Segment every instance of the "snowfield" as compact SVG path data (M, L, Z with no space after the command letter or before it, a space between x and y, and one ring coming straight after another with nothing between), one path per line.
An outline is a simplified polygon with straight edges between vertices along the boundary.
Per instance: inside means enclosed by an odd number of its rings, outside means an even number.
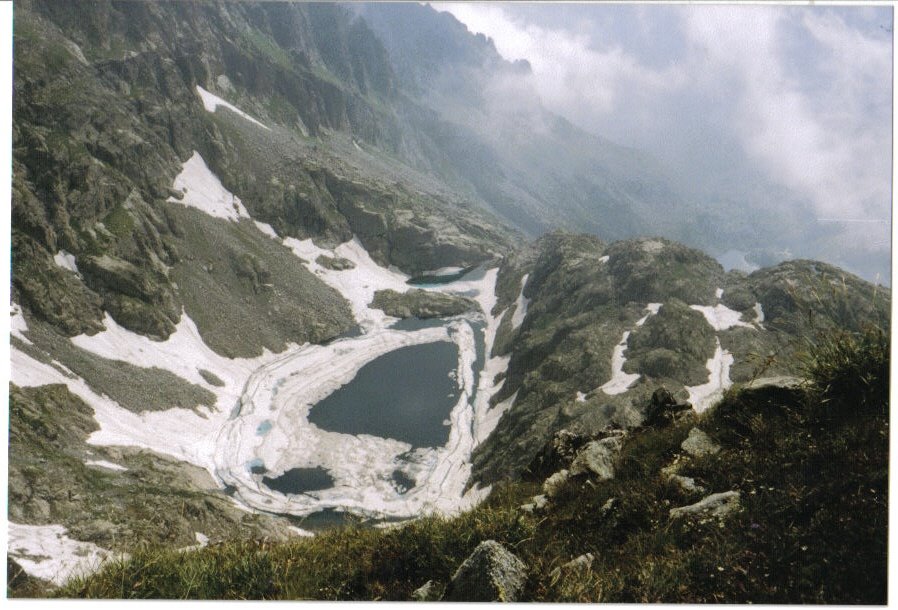
M732 384L729 375L730 368L734 361L732 354L721 348L720 341L716 337L716 347L714 356L706 362L706 366L709 372L709 382L698 386L689 386L685 388L689 393L689 400L695 411L701 413L721 399L724 393Z
M524 297L523 291L530 274L525 274L521 280L521 290L515 304L515 310L511 321L513 329L519 328L523 322L531 299Z
M234 112L240 116L248 120L265 129L270 131L270 128L263 124L259 121L221 98L197 85L196 89L201 98L206 111L214 113L219 105Z
M750 328L755 328L752 324L741 321L742 314L729 308L722 304L718 304L713 306L690 305L691 309L701 312L710 325L717 331L727 330L733 327L740 326Z
M53 259L56 265L80 275L80 273L77 267L75 256L64 250L61 250L54 255Z
M57 585L62 585L70 578L87 575L99 568L103 562L112 557L111 553L91 543L75 541L67 536L67 530L61 525L48 525L38 526L8 522L8 554L18 562L25 572L32 576L50 581Z
M173 185L174 190L183 192L183 196L180 200L172 196L166 200L169 202L196 208L214 217L222 218L236 222L243 218L250 218L249 214L239 199L226 189L208 167L198 152L194 151L193 155L182 166L182 171L175 177Z

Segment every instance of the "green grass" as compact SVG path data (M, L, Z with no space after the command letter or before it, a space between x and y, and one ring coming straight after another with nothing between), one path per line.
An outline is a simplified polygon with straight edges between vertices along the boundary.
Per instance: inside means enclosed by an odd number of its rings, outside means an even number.
M250 28L246 28L240 32L241 38L248 48L254 49L269 59L275 64L290 71L293 71L292 61L289 55L285 50L266 35L257 30Z
M386 531L351 525L290 543L237 540L188 554L159 549L139 549L129 561L109 565L97 575L70 583L57 594L68 597L234 599L408 600L412 591L431 579L444 586L460 563L480 541L493 538L507 545L529 566L524 600L593 602L838 603L882 604L886 598L888 442L888 337L882 332L822 336L807 354L808 387L806 391L758 397L731 390L716 409L667 427L636 430L626 438L618 461L616 479L598 484L583 477L571 479L545 515L529 515L516 508L539 490L540 480L501 484L484 505L454 518L429 517ZM718 454L688 461L680 472L695 479L711 493L738 489L744 509L724 521L669 520L669 510L701 499L668 482L661 471L680 451L679 446L694 424L705 430L723 447ZM590 570L553 576L553 569L588 551L597 557Z
M239 540L192 553L153 548L139 549L130 560L109 565L100 575L71 583L59 593L64 597L85 597L203 599L308 599L336 600L408 599L413 590L432 578L446 582L452 571L482 539L495 538L515 549L532 535L532 525L518 519L515 507L519 499L500 489L486 505L453 519L427 517L397 529L381 530L354 525L329 531L311 539L302 539L286 544L272 544L262 541Z
M135 226L134 219L131 213L122 205L117 205L104 217L103 223L110 232L117 237L122 238L127 238L133 233Z

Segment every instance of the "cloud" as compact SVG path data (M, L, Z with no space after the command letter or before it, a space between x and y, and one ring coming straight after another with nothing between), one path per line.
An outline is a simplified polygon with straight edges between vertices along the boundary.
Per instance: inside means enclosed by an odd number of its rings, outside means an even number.
M774 180L808 198L821 216L872 217L885 211L889 199L891 132L890 125L891 45L884 41L876 41L847 26L835 13L799 12L768 9L738 10L709 7L687 12L686 26L691 40L706 50L710 73L732 72L742 81L742 94L733 104L733 127L749 156L763 165ZM781 38L787 26L802 27L819 46L815 60L818 80L813 87L788 71Z
M589 123L592 114L608 114L620 110L627 101L620 93L632 89L657 92L684 84L685 76L674 66L659 70L647 67L617 45L596 49L586 31L588 24L582 22L572 24L581 31L548 28L516 19L502 5L445 3L435 3L432 7L451 13L475 33L483 33L493 39L499 53L508 60L527 59L532 66L532 79L544 103L550 108L580 123Z
M858 259L858 251L888 251L892 160L892 19L889 9L751 6L566 6L561 17L535 5L446 3L433 6L450 12L472 30L492 37L498 51L508 59L526 58L532 66L531 84L546 107L575 123L618 142L650 150L664 160L683 184L748 200L763 207L806 204L814 216L805 220L811 226L818 218L875 221L840 225L844 238L830 240L829 260ZM789 201L765 201L765 193L788 192ZM828 243L818 240L813 247L826 248ZM874 239L856 239L873 232Z

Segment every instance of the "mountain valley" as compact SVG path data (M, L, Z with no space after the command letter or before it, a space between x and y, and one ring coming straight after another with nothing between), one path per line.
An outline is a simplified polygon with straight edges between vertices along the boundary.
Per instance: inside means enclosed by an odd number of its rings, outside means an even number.
M741 248L725 225L712 235L694 228L715 214L681 196L651 154L589 134L531 100L496 121L490 87L530 66L502 59L492 42L430 6L267 2L170 2L24 0L15 5L7 596L471 600L460 580L466 558L513 549L526 563L513 588L490 594L509 601L721 601L885 603L890 290L822 261L786 260L750 272L726 268L700 249ZM869 574L831 566L862 547ZM864 509L871 520L848 527L845 540L836 535L841 517ZM829 569L824 577L805 572L797 550L818 542L806 565ZM852 463L843 486L828 459ZM643 572L626 569L628 548Z

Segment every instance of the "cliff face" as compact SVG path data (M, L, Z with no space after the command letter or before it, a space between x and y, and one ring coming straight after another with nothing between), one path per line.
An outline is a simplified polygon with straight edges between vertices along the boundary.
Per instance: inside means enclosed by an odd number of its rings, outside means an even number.
M476 264L506 250L509 233L434 182L383 155L401 146L391 103L397 96L394 75L381 46L362 21L336 5L275 4L118 3L36 2L18 7L16 29L13 221L14 298L68 335L98 330L102 309L127 328L163 339L172 332L198 267L194 241L180 238L205 221L175 214L166 202L181 165L196 152L226 187L243 201L254 218L271 224L280 236L313 237L333 246L356 235L378 261L414 272L443 266ZM302 304L309 322L285 334L283 340L320 340L344 332L349 323L335 296L309 276L303 293L334 301L321 309ZM207 108L199 90L216 91L259 121L251 122L224 108ZM67 274L52 263L59 251L74 256L80 275ZM177 268L183 283L175 289L170 270ZM284 283L281 273L274 272L270 282ZM332 143L319 140L331 133Z

